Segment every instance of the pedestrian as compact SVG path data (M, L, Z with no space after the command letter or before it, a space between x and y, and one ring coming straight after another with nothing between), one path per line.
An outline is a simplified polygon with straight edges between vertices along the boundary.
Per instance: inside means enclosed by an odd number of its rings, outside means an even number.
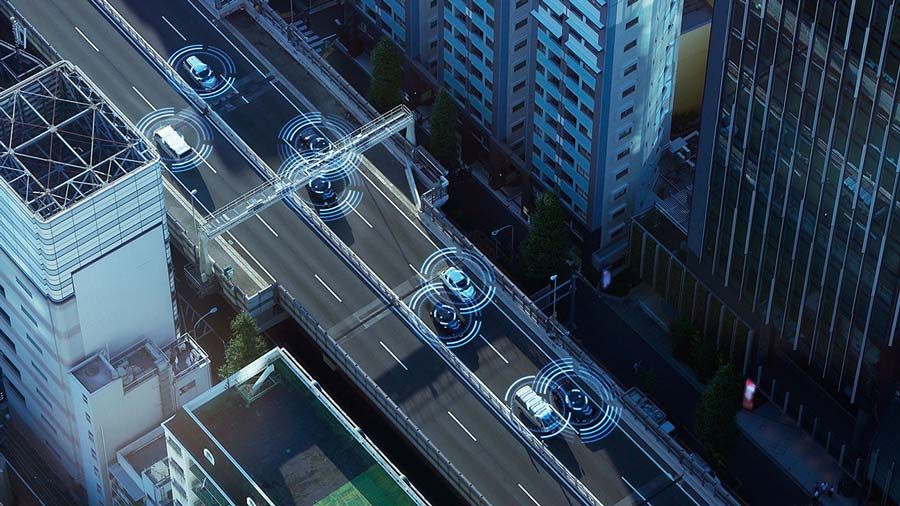
M819 503L820 493L818 486L814 489L813 496L813 501L814 505Z

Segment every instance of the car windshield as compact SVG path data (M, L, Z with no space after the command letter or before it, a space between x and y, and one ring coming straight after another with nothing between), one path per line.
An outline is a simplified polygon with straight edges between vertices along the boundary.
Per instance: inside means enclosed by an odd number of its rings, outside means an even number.
M211 70L207 67L203 66L205 67L200 67L196 72L198 76L205 79L206 78L210 77L212 74Z

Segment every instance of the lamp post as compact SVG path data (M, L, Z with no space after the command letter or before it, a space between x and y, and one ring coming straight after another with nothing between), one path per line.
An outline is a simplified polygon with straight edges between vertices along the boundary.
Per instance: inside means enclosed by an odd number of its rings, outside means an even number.
M196 329L200 322L201 322L207 317L217 313L218 308L216 306L212 306L208 311L195 322L192 328L190 335L195 338L196 336Z
M553 297L552 316L555 320L556 316L557 296L557 286L558 274L550 275L550 279L553 283Z
M502 231L508 228L511 229L511 238L510 257L512 257L514 253L515 244L514 237L515 228L511 223L502 227L496 229L491 232L491 236L494 238L495 244L495 251L497 248L497 244L498 240L497 238Z

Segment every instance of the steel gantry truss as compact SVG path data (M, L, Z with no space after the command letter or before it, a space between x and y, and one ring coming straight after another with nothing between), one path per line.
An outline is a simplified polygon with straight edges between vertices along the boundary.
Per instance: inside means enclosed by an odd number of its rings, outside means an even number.
M406 105L400 105L361 127L348 135L332 143L327 149L305 156L298 156L298 161L302 164L295 170L289 170L286 174L278 175L210 214L199 227L199 267L203 277L211 274L211 265L208 250L208 242L239 224L289 196L318 176L332 169L344 159L363 152L383 142L393 135L405 129L407 140L415 146L415 115Z

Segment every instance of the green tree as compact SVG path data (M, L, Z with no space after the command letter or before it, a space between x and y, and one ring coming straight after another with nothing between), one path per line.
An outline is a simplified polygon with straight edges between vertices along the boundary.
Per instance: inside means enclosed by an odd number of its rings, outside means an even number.
M442 89L435 102L430 121L430 136L428 144L428 150L446 169L451 171L457 167L459 158L459 139L457 133L457 121L458 113L456 105L450 95Z
M705 445L714 459L724 464L731 455L733 450L733 443L737 433L736 414L740 408L741 392L741 378L732 364L726 363L718 369L704 392L696 413L696 431L698 439Z
M373 67L371 80L368 95L368 101L378 110L384 112L401 103L401 95L403 80L403 62L400 54L388 37L383 37L373 49L371 57Z
M673 339L673 356L677 359L683 362L688 362L691 358L691 345L695 338L700 334L694 327L689 318L681 318L670 323L669 328L670 333Z
M557 196L548 190L537 197L529 231L520 249L522 273L529 282L536 284L545 284L551 275L556 274L562 277L568 273L569 267L566 262L571 246L568 228L566 223L565 212Z
M225 363L219 368L218 373L221 379L225 379L265 353L267 348L256 322L250 314L245 311L237 315L231 322L231 338L225 346Z
M696 373L700 381L705 383L715 374L719 365L719 359L718 352L716 348L715 340L708 336L702 336L699 332L695 332L692 338L690 354L690 364Z

